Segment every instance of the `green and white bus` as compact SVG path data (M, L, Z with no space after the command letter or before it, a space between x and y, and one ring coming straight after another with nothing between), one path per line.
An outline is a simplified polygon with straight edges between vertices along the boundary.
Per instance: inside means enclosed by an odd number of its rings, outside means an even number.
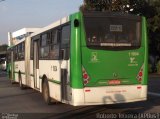
M15 45L8 49L10 56L10 64L8 67L9 77L12 82L18 82L21 89L27 86L32 88L41 92L46 103L50 104L51 101L57 101L76 106L83 105L91 105L110 104L134 102L139 101L143 101L147 99L148 61L148 54L146 20L144 17L112 12L77 12L50 25L41 29L15 44Z

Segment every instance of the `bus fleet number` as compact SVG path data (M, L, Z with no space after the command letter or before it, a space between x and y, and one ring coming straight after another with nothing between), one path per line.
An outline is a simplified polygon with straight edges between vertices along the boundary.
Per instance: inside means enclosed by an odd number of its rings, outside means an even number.
M51 71L57 71L57 66L51 66Z

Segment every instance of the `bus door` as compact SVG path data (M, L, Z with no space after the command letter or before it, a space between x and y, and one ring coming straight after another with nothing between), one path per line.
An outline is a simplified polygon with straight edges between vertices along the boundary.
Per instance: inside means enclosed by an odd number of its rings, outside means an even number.
M39 72L39 40L34 40L33 44L34 42L33 46L34 44L34 48L33 48L34 50L33 53L34 51L33 55L34 53L33 60L33 65L34 79L34 87L39 90L40 88Z
M9 76L11 80L11 82L15 82L13 81L14 79L14 54L12 49L10 53L12 54L8 54L12 57L10 57L11 59L11 64L9 72L10 70L10 73L9 75L11 76Z
M70 88L69 81L70 83L69 78L69 67L68 69L69 65L69 58L70 52L69 54L70 48L69 49L70 45L70 24L68 24L64 26L61 29L60 41L61 41L60 51L61 67L61 95L62 101L69 101L70 99L69 95Z
M67 61L63 59L62 58L61 67L61 97L62 101L65 100L63 101L68 101L69 100L68 93L69 93L68 90L69 86L68 75L68 69L67 71L68 67L68 61ZM61 50L61 52L66 52L63 50ZM64 55L61 56L64 57Z

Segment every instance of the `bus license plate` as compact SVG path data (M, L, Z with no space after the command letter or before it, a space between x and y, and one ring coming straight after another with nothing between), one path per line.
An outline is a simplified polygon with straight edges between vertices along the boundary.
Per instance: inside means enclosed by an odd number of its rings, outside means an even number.
M121 84L121 81L119 80L109 80L108 83L110 85L117 85Z

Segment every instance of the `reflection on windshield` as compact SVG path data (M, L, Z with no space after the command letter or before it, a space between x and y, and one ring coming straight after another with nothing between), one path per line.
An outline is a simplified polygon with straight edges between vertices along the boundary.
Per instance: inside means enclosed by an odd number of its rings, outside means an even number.
M84 20L86 34L87 44L89 46L117 46L115 47L122 46L140 46L140 22L133 20L126 19L122 18L104 17L99 17L101 18L95 17L85 17Z

